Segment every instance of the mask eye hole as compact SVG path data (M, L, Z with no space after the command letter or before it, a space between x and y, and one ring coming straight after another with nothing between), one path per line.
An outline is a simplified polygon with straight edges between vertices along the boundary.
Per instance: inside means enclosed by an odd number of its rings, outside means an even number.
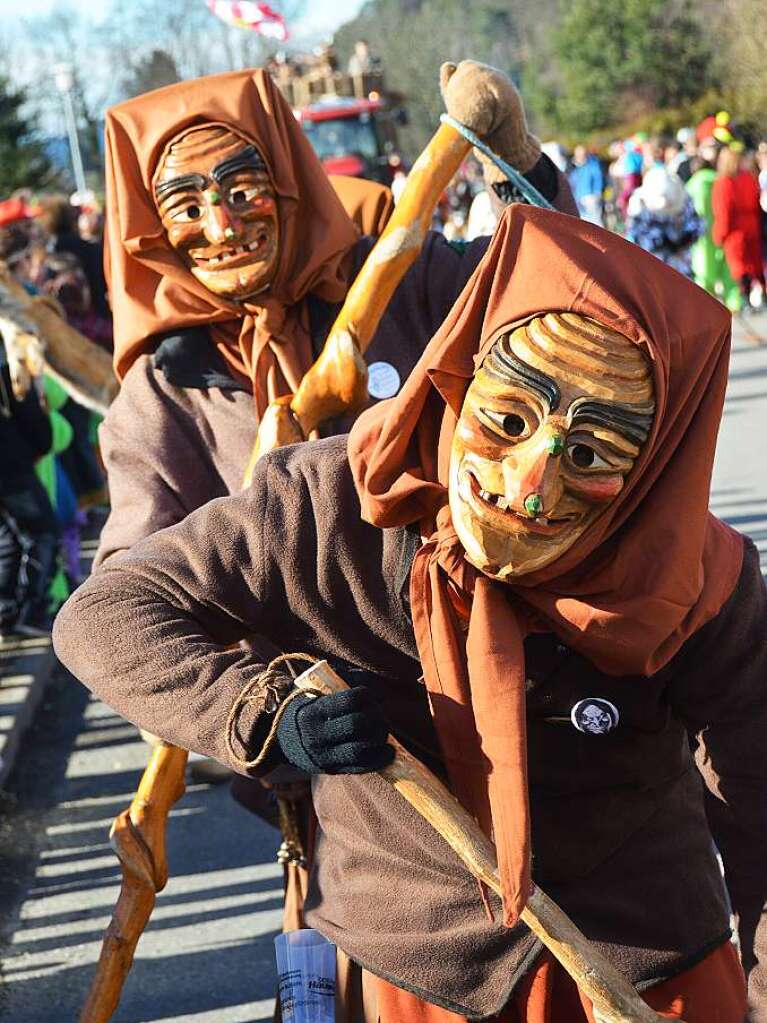
M513 437L519 437L525 432L526 426L525 420L519 415L515 413L504 415L502 422L502 427L505 433Z
M530 433L528 423L524 416L518 413L510 412L504 413L485 408L481 408L481 412L497 430L509 438L520 439L524 437Z
M596 454L594 450L585 444L573 444L570 450L570 457L574 465L580 468L588 468L592 467L596 458Z
M568 457L573 466L579 469L596 469L613 468L594 448L587 444L575 442L568 445L567 450Z

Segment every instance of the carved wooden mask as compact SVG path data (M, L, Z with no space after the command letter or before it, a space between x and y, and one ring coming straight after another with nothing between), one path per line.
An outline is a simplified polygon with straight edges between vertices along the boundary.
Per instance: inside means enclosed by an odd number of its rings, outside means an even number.
M478 370L467 391L452 445L449 486L450 507L454 526L471 563L491 577L510 580L546 566L569 549L621 490L651 428L654 411L654 388L649 363L639 347L620 334L580 315L549 313L499 337Z
M275 274L279 247L279 226L276 196L264 161L257 148L223 126L212 125L183 131L171 142L157 171L154 183L155 199L169 242L195 277L211 292L231 300L242 300L268 288Z

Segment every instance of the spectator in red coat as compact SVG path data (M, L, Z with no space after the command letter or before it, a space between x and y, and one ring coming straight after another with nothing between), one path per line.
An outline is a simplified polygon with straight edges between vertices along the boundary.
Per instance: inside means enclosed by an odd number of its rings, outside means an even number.
M713 186L712 201L714 217L712 232L714 243L723 247L727 264L734 279L738 282L744 302L747 308L752 285L757 282L761 287L763 303L765 295L765 285L759 186L756 177L743 166L740 154L731 148L725 148L721 151L717 164L718 177Z

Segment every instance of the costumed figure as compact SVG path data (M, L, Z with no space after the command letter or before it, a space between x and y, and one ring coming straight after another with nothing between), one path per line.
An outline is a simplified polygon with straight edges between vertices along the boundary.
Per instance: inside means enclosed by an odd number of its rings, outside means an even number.
M691 266L695 282L711 294L719 296L731 311L739 310L741 304L740 289L731 276L722 247L714 242L712 231L714 219L712 194L717 175L716 168L718 145L714 138L702 140L699 151L698 166L687 183L686 187L697 213L706 222L706 231L693 244L691 252Z
M751 1021L767 1020L764 863L767 827L765 590L754 545L708 513L710 479L727 378L731 318L721 304L629 242L575 218L516 205L505 211L486 253L398 395L364 412L349 436L275 451L258 461L249 490L206 506L103 566L70 600L55 625L56 652L70 669L120 713L171 740L251 775L285 762L311 773L318 824L305 918L362 967L361 984L344 996L348 1020L429 1023L497 1018L504 1023L595 1023L590 1005L519 920L533 881L543 887L657 1010L687 1023L742 1023L747 1011L743 971L729 933L732 908L751 987ZM480 889L445 843L375 771L392 759L386 729L448 781L459 800L496 843L502 901ZM311 699L275 664L265 671L272 645L328 659L355 689ZM244 650L228 646L249 629L270 639ZM728 900L715 849L724 862Z
M113 108L107 113L108 241L107 265L115 320L115 369L123 384L101 431L102 450L109 475L112 511L102 537L96 565L212 498L239 489L261 415L270 401L294 390L319 351L335 313L373 240L360 237L289 108L265 73L257 69L176 84ZM386 313L365 357L380 367L369 374L372 399L389 396L405 379L487 244L459 251L433 234ZM467 62L476 77L497 76L508 91L485 95L485 136L500 122L511 138L491 139L497 150L527 173L550 200L568 206L569 191L527 132L519 98L504 75ZM360 209L359 188L379 185L349 179L355 209ZM516 97L515 122L508 125L507 94ZM473 76L464 74L457 87L471 91ZM369 220L381 226L382 209L378 202Z
M705 222L697 213L680 178L663 167L655 167L647 172L641 186L634 191L629 201L627 209L629 220L626 237L686 276L692 277L691 246L705 230Z
M759 184L756 176L741 164L741 149L726 147L720 152L717 164L718 175L712 189L712 205L714 217L712 236L715 242L722 246L730 272L740 289L741 308L749 308L751 285L758 285L763 303L765 296L765 277L762 244L762 225Z
M376 183L336 178L337 195L291 110L265 71L248 70L173 85L112 108L107 114L107 266L114 317L115 370L123 385L101 429L101 448L109 478L111 513L102 534L95 568L108 564L152 532L173 524L205 502L240 490L261 419L273 402L287 402L318 355L350 285L372 247L374 239L361 236L347 209L379 231L388 211L388 192ZM486 248L487 240L455 249L438 235L428 235L419 258L394 295L365 354L371 401L396 394ZM566 181L554 169L527 128L520 97L505 75L482 65L467 61L442 73L448 110L482 136L495 151L528 177L551 202L574 209ZM286 852L291 864L286 925L300 926L303 850L294 835ZM238 778L237 798L257 811L265 810L262 785ZM295 422L290 440L305 439Z

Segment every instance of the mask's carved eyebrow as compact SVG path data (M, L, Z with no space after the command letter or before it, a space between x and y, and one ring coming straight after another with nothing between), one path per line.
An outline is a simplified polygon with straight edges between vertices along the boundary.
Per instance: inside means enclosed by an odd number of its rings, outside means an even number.
M612 429L640 446L646 441L653 423L654 413L648 406L638 409L621 404L596 401L588 398L578 398L570 407L568 414L568 423L570 427L580 420Z
M223 178L237 170L244 169L259 170L266 173L267 169L263 159L257 149L253 145L249 145L215 166L211 172L213 179L220 184Z
M192 189L201 190L206 187L207 181L203 175L196 173L190 173L159 183L155 187L156 200L161 201L176 191L183 191Z
M508 335L504 335L496 342L482 365L489 375L503 382L520 381L546 401L550 411L556 411L561 401L561 393L555 381L547 375L519 360L513 353L510 347Z

